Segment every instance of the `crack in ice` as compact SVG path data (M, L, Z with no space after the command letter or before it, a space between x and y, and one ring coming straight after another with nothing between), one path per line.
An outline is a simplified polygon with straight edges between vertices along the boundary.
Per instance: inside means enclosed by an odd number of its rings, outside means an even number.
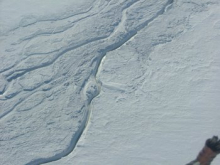
M93 77L94 75L94 80L97 87L97 91L96 92L91 94L90 98L87 99L88 103L82 107L80 108L83 109L86 105L89 109L85 111L82 123L80 127L77 131L72 138L70 143L68 147L64 150L62 152L50 157L45 158L41 158L30 161L32 162L27 163L27 165L31 165L44 164L59 160L60 159L64 157L69 155L75 148L81 136L85 131L87 127L90 120L91 114L91 104L94 99L100 94L101 88L102 85L100 81L97 77L97 75L101 67L103 60L107 53L115 50L119 48L129 41L141 30L147 26L165 12L166 12L166 8L172 4L174 0L168 0L166 4L162 7L162 9L157 12L153 17L147 20L141 24L133 30L125 33L122 35L121 39L107 46L103 49L100 49L98 52L100 55L93 61L97 63L96 64L95 68L92 74ZM83 86L84 87L86 86L86 82L88 82L89 78L88 78ZM129 8L129 7L133 5L131 3L125 10ZM72 50L71 48L64 51L65 52L67 52L67 50ZM123 17L125 12L123 9ZM125 22L122 19L121 23ZM63 52L62 53L59 54L63 54ZM123 25L118 25L121 26Z

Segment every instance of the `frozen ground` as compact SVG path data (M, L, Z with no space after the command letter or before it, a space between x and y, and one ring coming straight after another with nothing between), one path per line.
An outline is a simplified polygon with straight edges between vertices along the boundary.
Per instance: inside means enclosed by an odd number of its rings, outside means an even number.
M213 135L219 135L220 115L220 27L220 5L218 0L161 0L83 0L79 1L65 0L41 0L33 2L26 0L0 0L0 152L0 164L8 165L39 164L44 163L58 165L64 164L91 165L118 165L125 164L132 165L136 164L161 165L185 164L194 159L203 146L206 139ZM220 157L212 163L216 165L220 164Z

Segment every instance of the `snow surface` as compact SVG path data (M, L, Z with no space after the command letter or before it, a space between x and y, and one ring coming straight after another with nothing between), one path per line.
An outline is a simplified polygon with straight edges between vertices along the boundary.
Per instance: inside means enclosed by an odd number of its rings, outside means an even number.
M20 0L0 0L0 7L0 150L0 164L9 165L55 164L100 165L107 164L111 165L134 164L162 165L185 164L193 160L202 148L206 139L214 135L219 135L220 113L220 6L219 0L147 0L74 0L40 0L36 1ZM218 165L220 161L219 156L214 160L213 165Z

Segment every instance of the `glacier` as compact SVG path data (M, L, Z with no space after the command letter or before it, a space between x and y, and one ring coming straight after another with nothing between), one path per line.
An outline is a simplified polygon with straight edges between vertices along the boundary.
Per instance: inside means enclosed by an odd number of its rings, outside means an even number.
M57 164L98 165L141 164L158 165L185 164L193 160L204 144L205 139L213 135L219 135L220 115L219 109L220 87L220 4L218 0L167 0L163 1L155 0L87 0L75 1L67 0L11 1L1 0L0 5L0 116L0 164L8 165ZM220 164L220 157L214 160L213 165Z

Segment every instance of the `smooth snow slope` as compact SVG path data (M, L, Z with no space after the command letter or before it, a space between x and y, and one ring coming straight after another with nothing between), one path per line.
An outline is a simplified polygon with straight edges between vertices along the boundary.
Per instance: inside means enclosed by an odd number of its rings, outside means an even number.
M1 0L0 5L0 62L0 151L0 164L67 164L97 165L106 164L139 164L160 165L185 164L193 160L204 144L205 139L215 134L219 136L220 78L220 5L218 0L170 0L162 1L148 0L110 0L56 1L48 0L32 2L26 0L14 1ZM220 161L218 157L212 165L218 165Z

